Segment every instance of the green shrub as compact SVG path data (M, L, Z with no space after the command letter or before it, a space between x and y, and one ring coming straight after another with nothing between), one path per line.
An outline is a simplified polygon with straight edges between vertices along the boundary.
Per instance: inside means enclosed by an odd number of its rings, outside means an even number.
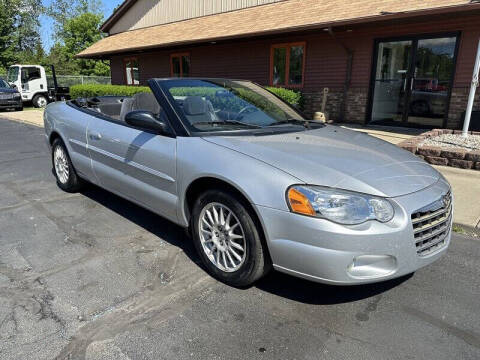
M125 96L132 96L137 93L146 92L150 92L150 87L140 86L110 85L92 84L84 84L82 85L75 85L70 88L71 97L74 99L81 97L90 97L110 95ZM301 92L279 87L267 87L267 89L288 103L298 107L302 108L303 104L303 98ZM172 94L176 96L184 96L205 95L206 88L186 88L176 88L172 89ZM241 95L245 100L249 100L248 92L251 97L254 93L252 92L243 91ZM217 89L212 88L211 94L211 98L215 98L215 93Z
M289 89L278 87L267 87L267 89L282 99L286 102L297 107L302 108L303 106L303 97L301 92Z
M141 86L110 85L92 84L84 84L82 85L75 85L70 88L70 92L72 99L83 97L90 97L110 95L123 96L132 96L137 93L147 92L151 91L149 87Z

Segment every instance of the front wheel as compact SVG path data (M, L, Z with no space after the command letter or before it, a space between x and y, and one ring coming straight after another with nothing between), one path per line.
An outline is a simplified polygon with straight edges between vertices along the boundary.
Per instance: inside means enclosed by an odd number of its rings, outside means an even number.
M77 175L72 163L65 145L61 139L57 138L53 143L52 148L52 160L54 171L57 181L57 185L63 190L67 192L76 192L81 189L84 184L83 180Z
M33 96L32 102L35 108L45 108L48 103L48 100L46 96L41 94L40 94Z
M192 233L195 246L203 263L211 275L232 286L248 286L266 274L268 267L266 250L262 244L259 231L243 200L228 192L220 190L216 191L210 190L199 196L194 206L192 214Z

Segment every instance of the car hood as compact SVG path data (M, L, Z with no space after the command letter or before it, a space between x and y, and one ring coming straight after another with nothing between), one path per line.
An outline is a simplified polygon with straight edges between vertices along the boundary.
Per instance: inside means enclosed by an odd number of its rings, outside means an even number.
M241 153L269 164L295 177L304 183L333 187L387 197L395 197L415 192L427 187L438 181L440 174L432 167L414 155L391 144L363 133L349 130L334 126L327 126L321 129L283 134L255 136L216 136L204 137L205 140Z

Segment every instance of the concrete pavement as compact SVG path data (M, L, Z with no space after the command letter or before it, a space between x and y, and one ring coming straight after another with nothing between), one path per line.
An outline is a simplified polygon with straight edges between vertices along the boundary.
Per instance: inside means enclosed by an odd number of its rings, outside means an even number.
M85 359L89 360L178 359L273 359L444 360L458 359L475 360L480 358L480 271L480 241L455 233L446 256L411 276L379 284L353 287L332 287L309 282L274 272L254 286L246 289L231 288L214 280L204 272L192 246L181 229L157 216L101 189L92 186L79 194L67 194L58 189L51 171L50 156L44 143L42 129L12 121L0 121L0 358L4 360Z
M6 119L24 123L37 126L43 127L43 115L44 109L27 109L29 110L17 111L0 111L0 121L2 118Z

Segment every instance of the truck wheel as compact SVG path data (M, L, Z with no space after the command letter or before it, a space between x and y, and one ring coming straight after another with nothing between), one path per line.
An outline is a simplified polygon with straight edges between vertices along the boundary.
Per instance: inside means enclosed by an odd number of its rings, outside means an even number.
M35 95L32 100L34 107L39 108L45 108L48 103L48 101L45 95L39 94L40 95Z
M24 106L15 108L16 111L23 111L23 107Z

